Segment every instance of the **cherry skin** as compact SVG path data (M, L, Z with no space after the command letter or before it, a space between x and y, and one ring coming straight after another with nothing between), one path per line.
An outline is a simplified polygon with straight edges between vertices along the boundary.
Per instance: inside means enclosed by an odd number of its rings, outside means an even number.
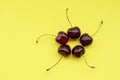
M71 49L69 45L61 45L58 49L58 53L64 56L66 56L70 55L71 51Z
M61 44L66 44L67 43L69 39L68 35L64 32L62 31L61 30L58 34L57 38L56 36L56 41Z
M81 57L85 52L85 50L83 46L79 45L75 46L72 50L72 54L77 57Z
M92 37L90 36L86 33L82 34L79 41L80 41L80 42L83 46L87 46L91 44L93 41Z
M80 37L81 31L80 33L80 28L76 26L75 27L69 28L67 32L68 36L72 39L76 39Z

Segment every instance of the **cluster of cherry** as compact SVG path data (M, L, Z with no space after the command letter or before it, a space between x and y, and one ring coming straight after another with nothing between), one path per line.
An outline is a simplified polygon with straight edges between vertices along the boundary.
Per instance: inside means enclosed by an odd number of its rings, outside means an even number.
M89 45L91 44L93 40L91 36L90 36L86 33L85 33L81 35L81 33L79 27L71 27L73 28L69 28L67 32L67 33L61 31L60 33L59 31L57 38L56 36L56 41L61 44L62 44L58 49L58 51L61 55L66 56L70 55L71 51L69 44L68 46L67 43L69 39L69 38L74 39L78 39L80 36L80 39L79 40L82 45L82 46L80 45L75 46L72 50L72 54L77 57L78 57L82 56L85 52L85 50L83 46L88 46Z
M55 40L57 40L55 41L61 44L61 45L58 49L58 53L62 55L56 64L55 64L46 70L48 71L56 65L57 65L62 58L62 56L66 56L65 57L70 55L72 51L72 54L76 57L81 57L85 52L85 48L83 48L89 45L93 42L93 39L89 34L85 33L81 35L81 31L79 27L75 26L76 27L73 27L69 19L68 14L68 7L66 10L66 15L67 19L71 26L72 27L68 29L67 33L63 31L58 32L58 34ZM78 39L79 37L79 40L81 44L82 45L77 45L71 50L70 46L66 43L69 41L69 38L74 39ZM100 28L103 23L103 21L101 21L101 22L98 29L92 36L96 34ZM85 61L88 66L88 67L92 68L96 68L93 66L88 65L88 64L84 56L83 57ZM37 39L36 43L38 43L38 41L41 36ZM47 35L51 35L53 36L55 35L49 34ZM46 35L41 35L44 36Z

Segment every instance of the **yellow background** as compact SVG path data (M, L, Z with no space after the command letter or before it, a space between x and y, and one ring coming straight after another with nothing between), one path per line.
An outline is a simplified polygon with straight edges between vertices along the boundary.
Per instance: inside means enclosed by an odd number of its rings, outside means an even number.
M120 31L120 0L0 0L0 80L75 80L120 80L120 47L120 35L119 37ZM91 69L87 67L83 59L83 58L76 59L72 55L67 58L63 58L59 64L50 71L49 72L45 71L58 60L60 56L57 51L59 44L57 44L52 36L47 36L40 39L39 44L34 44L39 35L46 34L48 33L57 35L57 31L66 31L70 26L66 19L65 12L65 8L69 8L69 17L73 25L79 26L82 32L82 33L86 32L90 34L90 35L94 33L97 29L101 20L103 20L104 24L97 34L93 37L94 41L93 44L86 48L86 52L85 56L89 64L93 65L97 68ZM68 43L72 48L80 42L78 41L72 41Z

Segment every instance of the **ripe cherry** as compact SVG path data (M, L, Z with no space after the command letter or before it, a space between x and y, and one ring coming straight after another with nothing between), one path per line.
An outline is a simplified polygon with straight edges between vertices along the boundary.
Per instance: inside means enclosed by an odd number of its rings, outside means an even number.
M36 43L38 43L40 38L46 36L51 36L56 37L55 40L57 42L61 44L66 44L68 42L69 38L67 34L65 32L62 31L58 32L57 38L56 35L52 34L46 34L40 35L36 41Z
M61 30L58 34L57 38L56 36L56 41L61 44L66 44L67 43L69 39L68 35L64 32L62 31Z
M81 31L80 33L80 28L76 26L75 27L69 28L67 32L68 36L72 39L76 39L80 37Z
M89 34L86 33L82 34L79 40L80 42L83 46L87 46L91 44L93 42L93 38L91 36L93 36L98 32L101 27L103 23L103 22L102 20L99 26L99 27L94 34L90 36Z
M82 34L79 41L80 41L80 42L83 46L87 46L91 44L93 41L92 37L90 36L86 33Z
M58 53L64 56L66 56L70 55L71 51L71 49L69 45L61 45L58 49Z
M83 46L78 45L76 46L72 49L72 54L77 57L81 57L85 52L85 50Z
M84 53L85 55L85 50L83 46L79 45L75 46L72 50L72 54L76 57L78 57L78 58L82 56L85 61L85 63L86 63L88 67L92 68L96 68L93 66L89 65L86 59L83 55Z
M81 32L79 27L75 26L76 27L73 27L68 16L68 7L66 10L66 16L69 23L71 27L72 28L69 28L67 32L68 36L72 39L76 39L80 37Z
M48 71L54 67L61 61L62 57L62 56L66 56L65 57L70 55L71 51L71 49L69 45L61 45L58 49L58 53L62 55L58 61L52 66L49 68L45 70Z

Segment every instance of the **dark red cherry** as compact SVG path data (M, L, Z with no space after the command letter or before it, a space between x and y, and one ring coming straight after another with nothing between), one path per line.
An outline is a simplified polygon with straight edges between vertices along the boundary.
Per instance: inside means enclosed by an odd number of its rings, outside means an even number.
M81 57L85 52L85 50L83 46L78 45L76 46L72 49L72 54L77 57Z
M56 41L61 44L66 44L67 43L69 39L68 35L64 32L62 31L61 30L58 34L57 38L56 36Z
M80 42L83 46L87 46L91 44L93 40L91 36L90 37L87 33L83 33L85 34L82 34L80 38Z
M70 55L71 51L71 49L69 45L61 45L58 49L58 53L64 56L66 56Z
M80 33L80 28L76 26L75 27L69 28L67 32L68 36L72 39L76 39L80 37L81 31Z

